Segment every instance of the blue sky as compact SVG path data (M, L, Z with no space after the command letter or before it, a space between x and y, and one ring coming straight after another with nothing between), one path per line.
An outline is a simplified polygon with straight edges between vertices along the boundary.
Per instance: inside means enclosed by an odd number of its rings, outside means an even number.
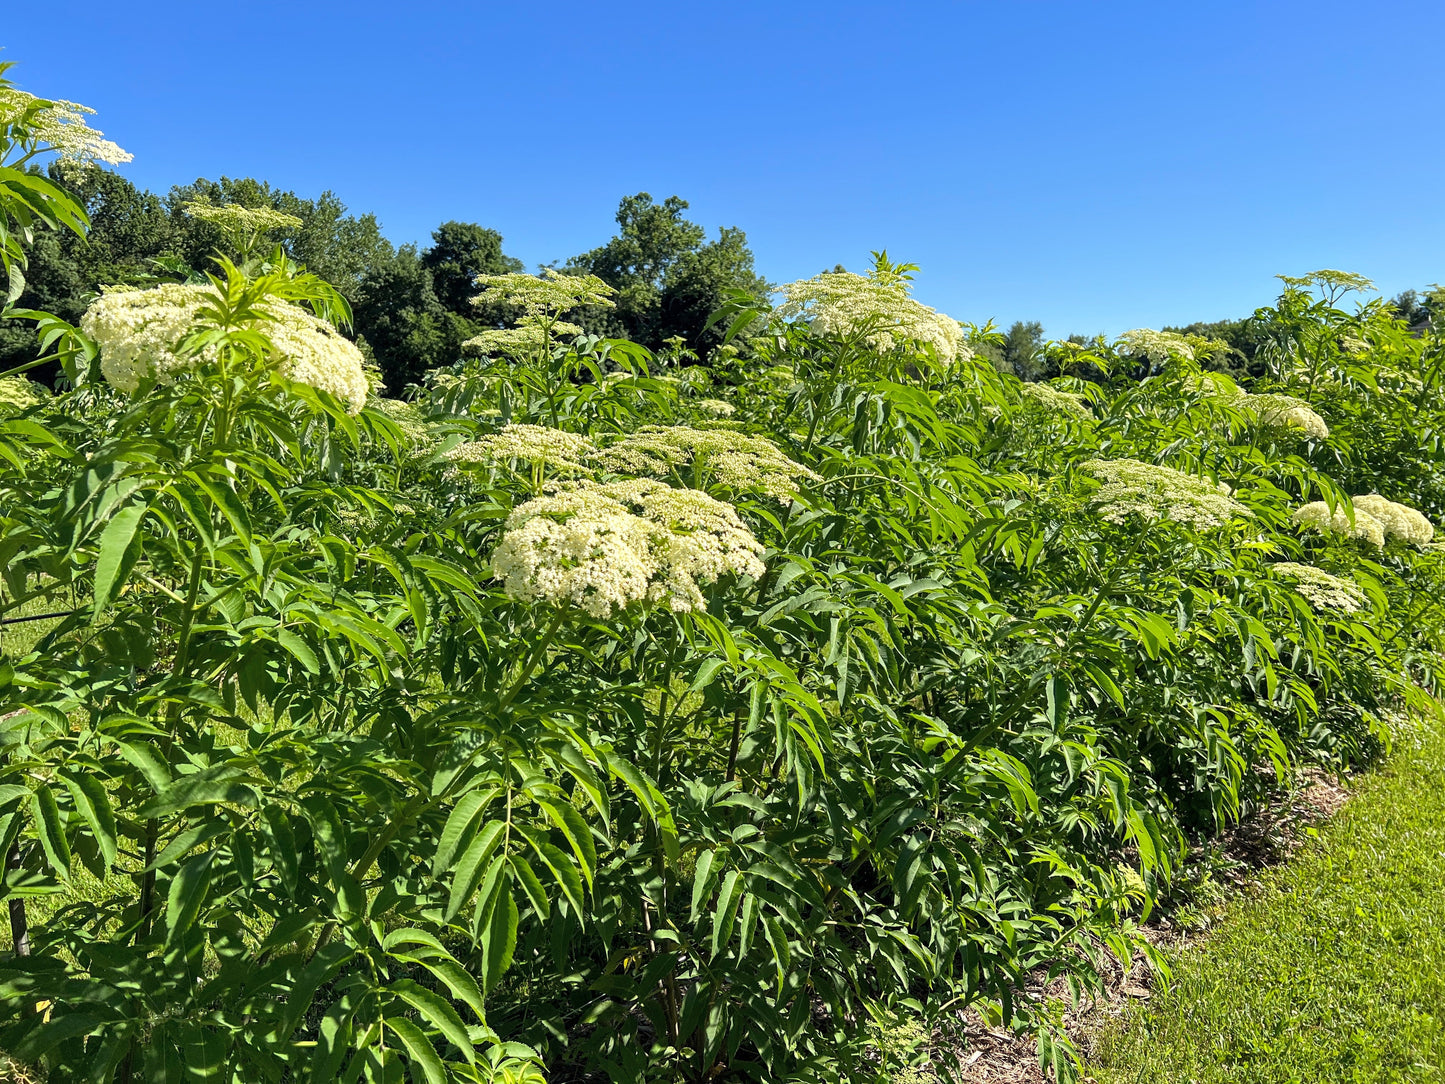
M1054 336L1244 315L1274 297L1274 275L1334 266L1372 276L1387 294L1445 279L1444 4L1406 1L1380 10L1328 0L1263 2L750 3L353 3L131 4L77 0L64 9L69 48L12 27L0 41L22 88L95 106L98 126L136 156L125 175L157 192L201 176L256 176L308 196L330 188L355 212L374 211L393 241L422 241L442 219L475 220L503 232L506 249L530 265L565 258L610 237L618 198L642 190L687 198L696 222L745 228L764 276L782 282L842 264L861 271L875 247L922 265L916 296L964 321L1039 319Z

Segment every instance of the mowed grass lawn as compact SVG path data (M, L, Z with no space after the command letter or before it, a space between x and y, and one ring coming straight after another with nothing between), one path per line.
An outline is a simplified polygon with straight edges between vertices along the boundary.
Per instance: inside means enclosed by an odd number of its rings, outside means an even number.
M1434 721L1421 723L1418 734L1400 736L1386 765L1360 779L1354 796L1311 845L1266 877L1261 893L1236 902L1215 932L1175 961L1174 986L1101 1037L1089 1071L1100 1084L1213 1084L1219 1082L1384 1084L1445 1081L1445 731Z

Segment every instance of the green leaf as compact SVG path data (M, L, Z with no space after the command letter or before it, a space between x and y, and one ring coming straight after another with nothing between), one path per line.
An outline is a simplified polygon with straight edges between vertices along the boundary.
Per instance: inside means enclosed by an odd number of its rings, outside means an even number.
M320 674L320 667L316 656L307 642L293 630L283 628L278 630L276 634L277 642L302 664L308 673L315 675Z
M741 873L735 869L727 873L723 881L715 911L711 942L711 958L715 959L730 941L740 897Z
M450 922L471 897L482 877L488 860L501 841L506 825L500 821L494 821L487 824L472 841L457 866L445 914L445 921Z
M140 525L149 510L145 504L132 504L115 513L107 524L100 538L93 588L93 617L98 619L118 591L124 575L134 560L132 545Z
M591 830L577 810L565 802L554 803L538 798L538 804L566 838L578 860L584 877L590 888L597 861L597 854Z
M212 878L211 869L216 852L212 851L194 857L187 861L172 880L168 892L166 914L167 944L172 944L187 932L194 923L204 903Z
M412 1065L421 1070L428 1084L447 1084L447 1073L440 1058L425 1035L416 1024L403 1017L387 1017L384 1022L399 1038Z
M494 988L511 965L516 944L518 925L518 909L513 896L503 878L480 939L486 960L484 988L489 991Z
M529 863L521 855L514 855L509 858L513 871L537 914L545 922L550 915L550 902L547 897L544 886Z
M74 775L65 773L61 777L71 795L74 805L90 828L108 869L114 865L117 851L116 822L105 787L95 776L88 774Z
M65 823L53 793L48 785L42 783L34 792L32 798L37 834L51 870L63 881L69 882L72 857L65 829Z
M696 922L704 902L711 895L710 875L716 856L716 850L709 849L701 852L697 860L694 875L689 921Z
M416 1009L421 1016L459 1049L469 1063L475 1063L475 1054L465 1026L460 1017L448 1002L438 994L421 986L408 978L395 981L386 989Z
M451 870L464 842L470 840L476 822L487 806L500 792L497 787L484 790L473 790L464 795L456 804L443 827L432 866L432 874L435 879Z

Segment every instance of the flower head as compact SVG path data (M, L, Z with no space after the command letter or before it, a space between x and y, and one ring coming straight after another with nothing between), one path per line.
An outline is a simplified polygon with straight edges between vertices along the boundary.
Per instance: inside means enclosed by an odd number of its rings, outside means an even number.
M1094 415L1081 395L1065 391L1041 382L1024 382L1019 389L1021 401L1038 409L1057 414L1071 416L1081 421L1094 422Z
M49 398L48 389L21 376L0 377L0 418L16 415L33 406L39 405Z
M472 300L477 304L499 301L521 308L527 316L551 318L580 307L615 307L611 298L616 291L594 275L570 275L548 268L536 276L519 273L477 276L475 282L484 291Z
M1236 517L1248 517L1252 515L1243 505L1233 499L1227 486L1170 468L1130 459L1094 460L1082 464L1083 469L1106 482L1094 495L1093 502L1108 522L1123 523L1136 516L1148 522L1166 518L1202 531L1217 527Z
M593 460L612 473L665 477L673 473L707 475L734 492L760 492L786 503L797 495L799 480L818 481L821 477L807 467L790 459L772 441L727 429L696 429L684 426L646 426L599 451Z
M58 99L43 100L13 87L0 86L0 125L14 124L37 102L42 103L34 112L26 126L31 137L46 145L63 160L84 162L97 161L113 164L129 163L134 157L114 143L103 138L103 133L88 126L84 117L96 114L95 110L80 104Z
M1194 360L1195 354L1193 347L1183 336L1170 332L1157 331L1150 329L1135 329L1122 333L1116 340L1115 347L1118 352L1134 357L1145 358L1154 363L1162 363L1175 356L1188 360Z
M696 490L679 490L647 478L607 484L579 482L518 506L507 519L501 541L492 556L492 571L513 598L573 605L601 619L636 602L663 603L678 613L704 608L700 584L711 583L728 572L756 577L762 575L761 546L732 507Z
M1354 581L1333 576L1316 567L1281 561L1270 566L1277 574L1294 581L1294 590L1308 601L1312 608L1318 610L1331 609L1349 613L1359 612L1365 607L1366 599L1363 591Z
M518 461L549 468L555 473L581 474L590 472L584 460L597 449L586 437L546 426L513 423L504 426L500 432L483 436L474 441L458 445L446 453L446 458L460 464Z
M81 329L100 346L102 372L110 385L132 394L146 378L167 383L199 361L214 362L218 355L214 345L193 356L177 354L177 344L196 323L200 309L215 297L212 286L168 284L144 290L110 289L93 302L81 320ZM255 328L267 336L281 360L281 373L289 379L330 393L347 402L354 414L365 404L368 386L359 349L329 324L296 305L272 297L259 307L271 318Z
M731 403L721 400L711 398L699 400L696 404L698 409L718 417L731 417L735 412L735 408Z
M1350 538L1364 540L1377 547L1383 547L1385 538L1384 526L1378 518L1361 508L1355 508L1352 522L1349 512L1342 505L1332 509L1325 501L1315 501L1302 506L1292 515L1293 522L1301 526L1318 531L1343 534Z
M906 343L917 343L931 348L944 364L973 356L965 341L960 323L910 298L908 282L905 278L864 276L846 272L830 272L782 286L783 302L774 312L779 319L806 318L817 333L844 337L857 333L874 349L885 354Z
M195 200L181 205L190 217L213 224L228 234L257 234L274 229L293 229L303 225L302 219L268 207L252 208L235 204L213 205L205 201Z
M373 397L367 400L367 408L381 414L393 423L400 433L403 441L409 446L414 448L427 446L433 443L433 438L424 416L415 404L407 401L380 397Z
M514 357L534 354L538 349L549 348L554 342L583 335L581 326L561 321L547 321L539 316L523 316L516 327L484 330L462 344L464 350L488 356L500 355Z
M1431 541L1435 532L1434 526L1426 516L1410 506L1391 501L1374 493L1351 498L1357 516L1362 510L1379 521L1383 526L1385 534L1416 545L1422 545Z
M1305 401L1288 395L1275 393L1257 394L1240 393L1237 403L1254 414L1261 425L1298 430L1312 439L1321 440L1328 438L1329 428L1321 416Z

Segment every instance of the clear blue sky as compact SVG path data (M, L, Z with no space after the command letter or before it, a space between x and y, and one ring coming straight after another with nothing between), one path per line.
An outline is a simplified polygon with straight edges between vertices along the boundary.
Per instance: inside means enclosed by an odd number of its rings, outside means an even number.
M1245 315L1274 296L1274 275L1334 266L1372 276L1387 294L1445 279L1445 3L1408 1L1381 7L1333 2L1179 2L777 3L382 3L123 3L76 0L55 17L69 49L8 22L1 44L22 88L95 106L97 126L136 155L125 175L157 192L201 176L255 176L307 196L332 188L353 211L374 211L393 241L422 241L442 219L474 220L502 231L506 249L531 265L567 257L607 239L619 197L639 190L684 196L700 224L745 228L764 276L782 282L842 264L861 271L874 247L922 265L916 296L964 321L1040 319L1052 336Z

